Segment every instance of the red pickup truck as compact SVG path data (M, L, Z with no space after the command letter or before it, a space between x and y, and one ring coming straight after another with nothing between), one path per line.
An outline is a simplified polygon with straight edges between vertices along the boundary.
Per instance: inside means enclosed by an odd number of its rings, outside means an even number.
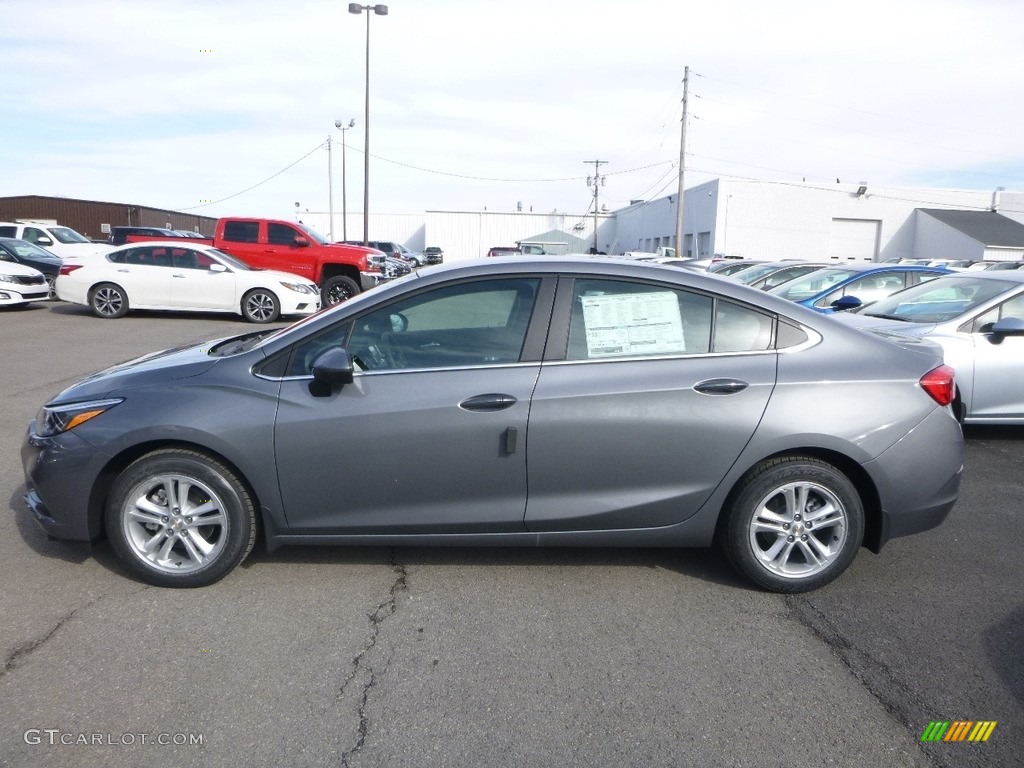
M339 303L389 278L386 258L380 251L360 246L327 243L320 235L298 223L268 218L220 218L217 223L214 237L194 242L206 242L256 268L271 269L298 274L320 285L322 306L328 306ZM147 235L128 235L127 242L153 241L173 238Z

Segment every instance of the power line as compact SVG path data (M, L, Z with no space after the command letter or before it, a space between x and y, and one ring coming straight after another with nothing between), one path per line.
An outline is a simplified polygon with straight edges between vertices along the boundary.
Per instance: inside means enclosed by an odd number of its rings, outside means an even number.
M223 202L234 198L259 187L277 177L293 167L325 146L325 142L322 142L313 149L289 165L258 183L240 191L222 198L194 206L174 209L183 212L203 208Z

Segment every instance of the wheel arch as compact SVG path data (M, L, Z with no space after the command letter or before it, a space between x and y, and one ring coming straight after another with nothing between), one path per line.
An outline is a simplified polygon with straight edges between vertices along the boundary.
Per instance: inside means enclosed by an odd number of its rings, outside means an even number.
M849 479L859 494L864 508L864 533L861 545L877 554L888 537L878 489L869 474L857 461L837 451L820 447L803 447L788 449L763 457L747 468L736 480L731 487L722 508L727 511L738 494L739 494L751 473L761 463L772 460L804 457L820 460L834 467ZM727 514L720 514L716 530L716 539L721 535L727 520Z
M359 270L355 265L338 263L325 263L322 267L319 283L321 290L328 279L339 276L347 277L355 281L356 285L360 286L360 274Z
M263 506L254 486L236 464L222 454L202 444L178 440L154 440L136 444L126 448L111 458L104 466L93 485L88 502L88 515L90 538L95 541L106 537L104 521L104 513L107 501L118 476L130 465L144 456L158 450L177 449L200 453L225 465L244 485L256 510L257 531L256 535L258 543L265 528L264 516L268 512Z

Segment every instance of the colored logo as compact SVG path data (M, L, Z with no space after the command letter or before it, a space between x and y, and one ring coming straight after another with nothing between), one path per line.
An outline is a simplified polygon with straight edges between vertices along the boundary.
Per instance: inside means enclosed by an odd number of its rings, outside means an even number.
M932 721L924 731L920 740L924 742L936 742L940 741L953 742L984 742L988 740L997 725L997 721Z

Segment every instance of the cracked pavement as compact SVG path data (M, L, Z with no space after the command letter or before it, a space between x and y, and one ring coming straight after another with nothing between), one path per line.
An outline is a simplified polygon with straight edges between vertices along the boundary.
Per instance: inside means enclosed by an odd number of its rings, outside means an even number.
M775 766L1017 766L1024 725L1024 583L1017 553L1024 529L1024 491L1019 472L1024 430L971 430L963 497L944 527L888 545L880 557L864 551L840 581L813 594L786 598L749 590L716 553L703 551L286 548L269 555L257 550L242 567L212 588L185 591L150 588L124 576L107 545L90 548L48 541L27 517L18 448L27 421L62 382L145 351L252 329L231 319L145 315L105 322L66 306L5 313L0 333L9 364L0 373L0 391L8 406L0 417L0 491L9 504L0 524L4 585L0 595L0 766L323 766ZM1000 722L987 744L919 744L920 733L934 719L988 719ZM202 734L199 745L60 744L59 735ZM28 729L56 729L59 743L26 743Z

